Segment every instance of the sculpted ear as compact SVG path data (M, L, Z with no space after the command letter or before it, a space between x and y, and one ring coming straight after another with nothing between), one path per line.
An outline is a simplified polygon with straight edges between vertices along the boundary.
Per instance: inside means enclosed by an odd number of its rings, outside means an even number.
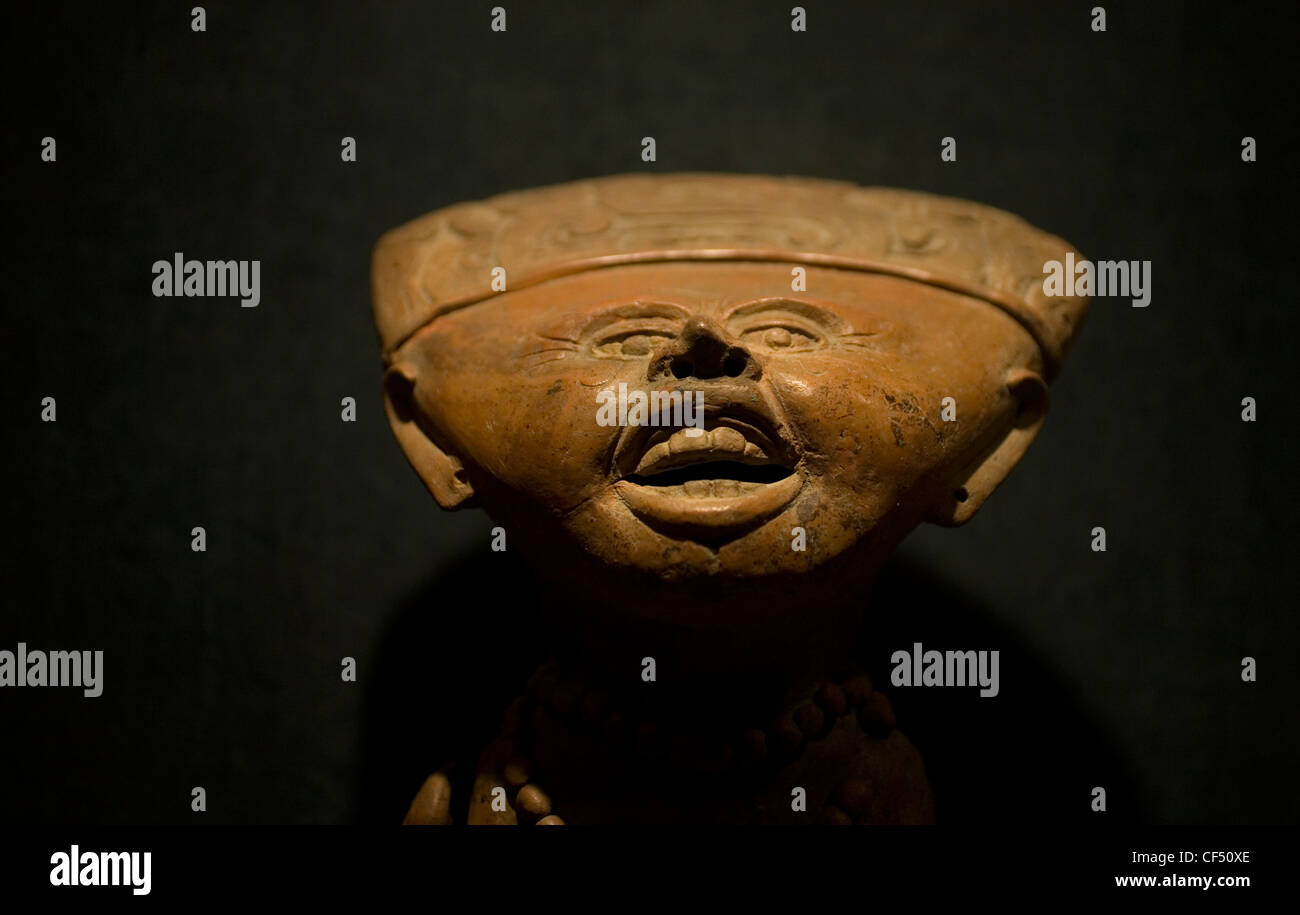
M450 510L466 506L475 494L466 477L463 463L453 454L445 450L435 442L427 420L422 417L415 399L416 373L407 363L397 363L387 370L384 381L384 397L386 412L393 432L410 463L442 508Z
M928 520L944 526L958 526L969 520L1020 460L1040 429L1046 416L1048 401L1047 385L1038 373L1025 369L1017 369L1008 376L1007 388L1011 396L1011 408L1003 418L999 433L994 434L987 445L977 453L976 457L945 478L948 485L931 510Z

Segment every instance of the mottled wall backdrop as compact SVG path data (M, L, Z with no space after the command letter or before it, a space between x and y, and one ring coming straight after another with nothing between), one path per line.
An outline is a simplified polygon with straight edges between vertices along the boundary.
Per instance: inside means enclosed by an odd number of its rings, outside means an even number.
M1088 816L1089 788L1112 786L1108 816L1162 822L1295 821L1295 377L1295 59L1286 23L1224 6L1196 14L1173 4L1108 4L1107 31L1093 31L1088 4L807 4L807 32L791 31L789 3L508 3L508 31L490 31L490 4L206 5L206 32L193 32L189 4L39 6L11 17L6 43L4 348L0 647L104 651L103 696L58 689L0 689L0 816L37 822L397 822L437 748L480 725L479 705L499 708L537 648L537 603L509 554L489 551L490 520L478 511L441 514L406 465L381 413L379 353L369 306L369 251L381 231L443 204L541 184L640 169L802 174L939 192L993 204L1067 238L1092 258L1151 261L1150 306L1099 298L1057 384L1045 431L1000 492L964 530L919 530L892 565L874 605L882 630L866 656L888 678L888 649L923 644L1002 650L1002 694L989 701L967 691L893 690L894 703L931 771L940 823ZM175 255L260 261L261 303L242 309L237 298L155 298L150 265ZM207 788L207 813L191 812L192 787ZM657 162L641 161L642 137L656 137ZM55 397L58 421L42 422L41 398ZM1258 682L1241 681L1244 656L1258 661ZM356 658L357 682L341 681L342 657ZM956 138L957 162L941 160L941 138ZM1257 398L1258 420L1241 421L1244 396ZM1107 552L1089 546L1096 525L1107 528ZM1245 136L1257 139L1257 161L1242 162ZM356 162L341 158L342 137L356 139ZM57 140L56 161L42 161L42 138ZM206 552L191 550L193 527L205 528ZM341 399L351 396L357 421L341 421Z

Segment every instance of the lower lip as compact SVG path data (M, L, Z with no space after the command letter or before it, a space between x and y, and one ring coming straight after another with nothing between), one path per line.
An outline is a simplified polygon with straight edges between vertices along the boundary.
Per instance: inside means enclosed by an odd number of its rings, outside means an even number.
M778 512L792 501L804 484L801 474L795 473L779 481L765 485L756 491L729 497L696 497L659 492L656 487L640 485L624 480L618 481L613 488L633 514L644 520L688 528L693 527L715 531L752 524Z

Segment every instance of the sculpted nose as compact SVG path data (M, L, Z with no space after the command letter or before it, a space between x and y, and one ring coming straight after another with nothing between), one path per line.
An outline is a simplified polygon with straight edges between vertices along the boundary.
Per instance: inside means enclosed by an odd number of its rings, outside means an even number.
M760 366L750 352L743 346L730 342L722 329L712 322L702 318L691 318L685 324L679 335L669 344L655 361L653 375L664 378L709 380L723 378L740 378L757 379L761 373Z

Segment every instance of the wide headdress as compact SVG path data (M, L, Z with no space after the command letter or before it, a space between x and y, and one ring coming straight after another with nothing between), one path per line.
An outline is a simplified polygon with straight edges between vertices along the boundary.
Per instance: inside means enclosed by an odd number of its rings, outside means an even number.
M866 187L823 179L702 173L617 175L515 192L441 208L384 234L374 249L372 271L374 315L386 361L406 339L438 316L504 293L493 291L493 268L503 267L510 291L565 275L622 264L690 260L775 261L888 274L970 295L1008 312L1039 342L1049 380L1056 372L1087 308L1087 296L1049 296L1043 292L1044 264L1080 254L1070 245L1007 212L965 200L890 188Z

